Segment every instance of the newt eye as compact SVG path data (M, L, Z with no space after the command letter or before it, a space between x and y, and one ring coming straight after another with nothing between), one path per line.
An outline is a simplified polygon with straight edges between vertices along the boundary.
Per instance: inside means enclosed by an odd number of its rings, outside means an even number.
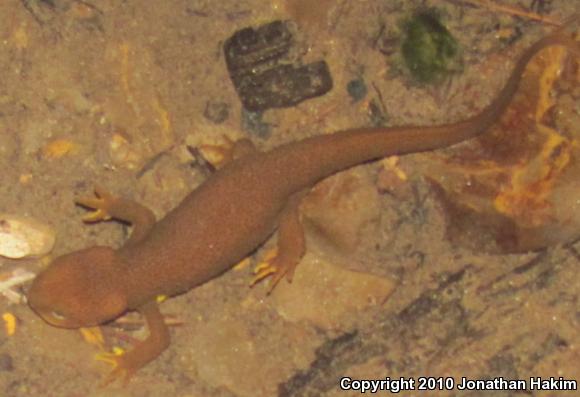
M50 314L53 318L59 321L62 321L66 319L66 318L61 312L57 311L52 311Z

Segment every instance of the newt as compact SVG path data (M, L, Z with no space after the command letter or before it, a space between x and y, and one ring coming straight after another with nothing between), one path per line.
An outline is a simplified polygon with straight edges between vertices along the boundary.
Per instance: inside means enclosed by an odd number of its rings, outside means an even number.
M439 149L470 139L486 131L505 111L517 89L522 73L530 60L539 50L552 45L576 46L576 42L559 30L541 39L522 53L506 83L492 102L479 113L462 121L435 126L411 126L350 129L329 135L317 136L283 145L266 152L257 152L247 139L233 146L231 160L207 179L174 209L158 222L149 209L131 200L114 196L99 188L95 189L96 197L78 199L77 203L94 210L88 220L95 221L113 219L130 223L133 229L127 242L118 250L104 246L94 246L58 257L35 278L28 293L29 306L50 325L66 328L92 327L114 320L129 311L137 311L145 318L150 334L124 354L114 358L115 366L107 380L128 379L139 369L156 358L170 345L170 334L155 299L161 295L169 297L184 293L222 274L255 250L277 230L277 255L266 268L258 272L257 279L271 277L270 289L285 277L290 281L294 270L305 252L305 237L301 224L299 208L301 199L310 188L324 178L353 166L388 156Z

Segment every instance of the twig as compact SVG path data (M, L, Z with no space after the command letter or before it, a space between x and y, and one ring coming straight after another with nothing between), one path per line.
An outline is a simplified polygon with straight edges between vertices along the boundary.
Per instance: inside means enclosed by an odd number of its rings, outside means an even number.
M555 26L560 26L563 24L561 22L553 20L552 18L546 17L536 13L527 11L509 6L497 4L489 0L450 0L456 2L457 1L477 6L484 7L492 11L496 11L505 13L537 21Z

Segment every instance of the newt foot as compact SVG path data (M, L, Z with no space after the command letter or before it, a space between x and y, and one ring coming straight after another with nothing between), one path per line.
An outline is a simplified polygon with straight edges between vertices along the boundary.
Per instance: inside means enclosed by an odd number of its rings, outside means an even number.
M266 294L271 294L271 293L279 282L286 276L287 281L290 283L292 279L295 269L298 263L278 254L274 251L267 254L266 258L253 269L254 277L250 283L250 287L252 287L263 280L271 276L270 283Z
M95 358L99 361L102 361L109 364L113 367L112 371L106 376L100 384L101 387L105 387L119 379L125 387L126 386L133 375L134 375L137 369L132 367L126 358L126 352L122 349L118 348L110 352L102 352L97 354Z
M112 218L110 211L114 204L116 198L103 188L100 186L96 185L94 189L95 197L82 197L75 200L75 203L93 210L93 211L84 217L83 218L83 222L91 223L109 220Z

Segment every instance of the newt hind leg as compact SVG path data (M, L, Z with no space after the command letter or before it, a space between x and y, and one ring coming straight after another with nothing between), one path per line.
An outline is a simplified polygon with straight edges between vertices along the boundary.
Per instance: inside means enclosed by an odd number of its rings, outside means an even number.
M301 200L304 196L306 192L300 192L291 197L280 215L278 231L277 252L275 257L260 264L254 270L255 276L251 283L252 286L264 279L271 276L270 284L268 290L269 295L275 287L284 276L291 282L296 267L304 255L306 246L304 232L302 224L300 220L300 213L299 208Z

